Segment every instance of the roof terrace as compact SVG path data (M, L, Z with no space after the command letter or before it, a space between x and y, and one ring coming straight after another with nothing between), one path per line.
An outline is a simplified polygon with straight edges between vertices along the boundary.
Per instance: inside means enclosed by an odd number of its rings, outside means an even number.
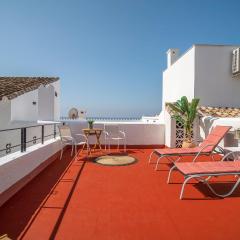
M85 152L72 159L70 155L70 149L66 151L61 162L58 158L0 208L1 215L0 234L7 233L10 238L15 239L122 239L212 239L235 239L239 232L237 219L240 208L239 201L240 191L238 190L230 197L224 199L216 198L201 184L197 184L194 180L188 187L184 201L180 201L178 197L183 179L179 173L174 173L173 182L169 186L166 182L169 165L167 161L163 161L158 171L153 170L154 164L148 164L147 160L152 148L127 149L127 154L134 156L138 161L134 164L126 166L112 167L96 164L92 160L103 153L97 151L90 158L86 158ZM232 183L233 178L226 177L224 183L217 178L213 180L216 189L224 192ZM204 156L201 160L208 160ZM116 149L111 151L116 154ZM183 160L188 160L186 156Z

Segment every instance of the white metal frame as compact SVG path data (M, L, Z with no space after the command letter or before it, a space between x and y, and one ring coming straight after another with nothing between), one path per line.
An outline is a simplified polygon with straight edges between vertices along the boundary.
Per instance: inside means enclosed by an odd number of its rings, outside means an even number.
M126 135L124 131L120 130L119 125L117 124L104 124L104 129L103 134L104 132L105 147L105 151L107 150L107 146L108 144L108 149L110 152L110 144L111 140L116 141L117 141L118 151L119 149L120 141L123 141L124 149L125 153L126 151Z
M187 183L189 181L192 179L195 179L202 183L206 184L206 185L214 195L218 196L223 198L231 195L238 186L240 183L240 173L239 171L233 172L224 173L224 172L215 173L211 173L191 174L184 174L180 171L184 176L185 179L182 185L181 191L180 194L180 199L183 199L184 190ZM238 178L237 180L231 189L226 193L225 194L221 194L217 193L209 183L208 181L211 177L215 176L216 177L221 176L225 176L227 175L233 175ZM233 151L235 152L230 152L224 156L221 160L222 161L226 161L229 156L232 154L235 160L233 161L236 161L235 156L236 153L240 153L239 151ZM174 165L169 171L167 183L170 183L171 173L172 175L173 170L178 169L176 165Z
M75 134L76 137L73 137L73 135L69 126L63 125L61 126L57 126L59 127L59 131L61 142L61 150L60 159L62 159L63 151L65 146L70 145L72 146L71 152L71 156L73 156L74 149L75 151L75 156L77 153L77 146L82 146L82 148L80 152L81 153L85 146L86 144L87 148L87 152L89 153L89 146L87 137L83 134ZM76 141L79 139L83 139L83 141Z
M159 155L158 156L155 168L155 170L158 170L158 166L160 162L161 159L165 157L166 158L172 163L174 163L180 161L182 157L187 156L192 156L194 157L192 161L195 162L198 157L203 155L207 156L211 156L212 159L214 159L214 154L224 154L224 150L219 146L216 146L212 151L206 152L204 152L202 151L208 147L215 146L215 144L209 144L207 145L206 145L201 148L200 149L198 153L186 153L178 154L180 153L168 154L162 154L156 149L150 154L148 162L150 165L153 154ZM219 151L216 150L219 149ZM176 157L176 159L173 158Z

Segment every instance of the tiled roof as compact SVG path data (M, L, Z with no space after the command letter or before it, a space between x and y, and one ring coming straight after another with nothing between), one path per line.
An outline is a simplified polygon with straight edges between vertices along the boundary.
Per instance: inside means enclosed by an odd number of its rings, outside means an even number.
M198 111L201 117L202 116L209 116L223 118L228 118L226 117L236 118L240 117L240 108L226 107L211 107L201 106Z
M240 108L226 107L216 107L204 106L200 106L198 109L198 113L200 117L208 116L222 118L239 118L240 116ZM174 115L174 111L168 106L166 106L166 111L172 116Z
M45 86L59 80L59 78L57 77L0 77L0 99L1 101L3 97L6 97L10 100L15 98L25 93L38 89L41 85Z

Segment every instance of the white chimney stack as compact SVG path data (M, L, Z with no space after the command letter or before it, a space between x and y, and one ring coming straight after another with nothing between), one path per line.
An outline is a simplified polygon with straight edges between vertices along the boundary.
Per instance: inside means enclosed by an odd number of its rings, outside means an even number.
M179 55L179 49L175 48L173 49L169 49L167 52L167 67L169 67L178 59Z

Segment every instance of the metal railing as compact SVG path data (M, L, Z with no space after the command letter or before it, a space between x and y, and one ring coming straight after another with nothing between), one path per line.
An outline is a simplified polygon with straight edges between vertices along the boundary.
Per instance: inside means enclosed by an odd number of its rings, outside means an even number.
M102 121L138 121L142 119L137 117L132 118L134 117L86 117L86 120ZM66 116L62 116L61 118L60 116L60 120L79 120L79 118L73 119L70 118Z
M51 136L55 139L57 136L57 125L61 124L59 123L48 123L46 124L42 124L30 126L19 127L7 129L0 130L0 135L1 137L1 133L6 132L20 131L20 143L12 146L12 143L10 142L6 143L6 147L2 149L0 149L0 153L4 152L5 150L6 154L6 155L12 152L12 149L20 147L20 151L23 152L25 152L27 148L27 144L32 143L33 145L37 143L38 140L40 140L41 144L44 144L46 138L51 137ZM39 137L34 136L32 140L28 140L27 142L27 135L28 129L32 129L34 128L41 128L40 133L41 133ZM53 126L53 131L51 134L45 135L45 127L47 126Z

